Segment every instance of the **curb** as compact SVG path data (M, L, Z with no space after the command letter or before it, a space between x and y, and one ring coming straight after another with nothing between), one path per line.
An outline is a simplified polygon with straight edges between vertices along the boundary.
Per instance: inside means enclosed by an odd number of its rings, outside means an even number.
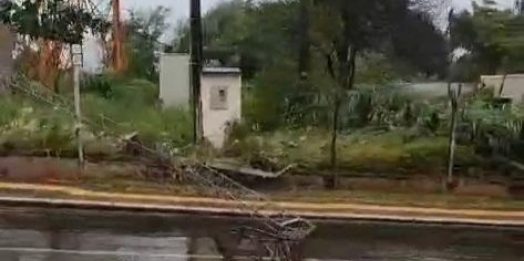
M8 197L0 197L0 206L11 207L61 208L70 209L112 211L121 211L154 213L173 214L199 214L228 217L250 217L251 213L242 209L228 208L205 207L157 204L152 203L150 204L132 203L91 200L58 199L50 198ZM314 220L323 221L367 221L401 223L415 223L431 225L450 225L473 226L507 228L524 228L524 219L501 219L446 217L441 217L428 215L424 216L370 214L345 212L332 212L294 211L286 211L286 214L298 216ZM268 210L261 210L260 213L270 216L279 216L282 211Z

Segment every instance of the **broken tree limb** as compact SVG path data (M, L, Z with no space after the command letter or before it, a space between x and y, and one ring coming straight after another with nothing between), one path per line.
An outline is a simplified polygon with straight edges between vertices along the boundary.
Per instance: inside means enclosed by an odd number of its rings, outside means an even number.
M289 171L297 165L295 164L289 165L281 170L277 172L266 171L235 163L231 162L230 160L222 159L223 160L218 160L211 163L208 165L211 167L218 170L230 172L249 176L253 176L261 178L270 179L275 179L280 177Z

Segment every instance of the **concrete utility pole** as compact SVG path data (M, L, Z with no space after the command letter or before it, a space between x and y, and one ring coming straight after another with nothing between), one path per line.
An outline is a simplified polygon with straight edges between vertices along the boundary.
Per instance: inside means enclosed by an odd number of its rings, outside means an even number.
M126 68L126 64L124 52L124 33L121 16L121 5L120 0L111 0L112 18L112 62L112 66L114 71L118 73L122 73Z
M453 75L453 70L454 60L453 47L451 42L452 37L453 21L454 10L455 9L451 8L448 15L448 27L447 32L448 42L448 70L447 74L448 92L448 96L450 101L451 109L451 118L449 138L448 159L448 165L446 183L446 190L451 191L455 188L454 171L454 165L456 145L456 136L458 120L458 113L460 100L462 89L462 84L459 84L457 90L452 89Z
M196 144L202 140L203 135L202 116L201 93L201 77L203 53L202 38L201 4L201 0L191 0L190 9L191 42L191 80L193 104L194 135L194 143Z
M82 138L81 132L82 126L81 100L80 93L80 70L82 66L83 55L82 54L82 45L76 44L71 46L72 56L73 73L74 95L74 103L76 120L75 123L75 135L77 140L78 158L78 164L81 169L84 165L84 156Z

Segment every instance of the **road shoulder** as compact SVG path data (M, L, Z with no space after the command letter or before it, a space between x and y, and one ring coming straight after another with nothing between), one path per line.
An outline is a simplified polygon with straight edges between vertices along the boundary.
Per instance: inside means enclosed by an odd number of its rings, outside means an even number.
M234 201L213 198L193 197L183 197L160 195L150 195L126 193L117 193L94 191L72 187L62 186L11 183L0 183L0 205L7 206L48 207L128 211L135 211L169 213L193 213L232 216L246 216L251 214L250 208L255 208L265 215L280 215L284 209L285 213L314 219L335 220L363 220L444 224L480 225L485 226L524 226L524 211L514 210L509 211L501 210L457 209L388 206L342 203L285 202L279 201L268 204L252 201L243 202L251 207L249 208L242 207L242 203Z

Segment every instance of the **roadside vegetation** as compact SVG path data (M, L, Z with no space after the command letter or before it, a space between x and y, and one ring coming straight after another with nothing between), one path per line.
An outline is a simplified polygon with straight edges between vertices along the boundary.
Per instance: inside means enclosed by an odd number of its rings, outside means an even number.
M454 12L448 18L451 34L447 34L432 21L448 12L446 8L425 5L427 1L398 0L385 2L380 0L350 1L247 1L231 0L220 4L205 15L205 57L226 66L239 66L244 78L243 120L231 128L225 147L220 150L206 150L206 157L237 159L241 163L262 169L275 171L294 164L294 173L339 177L356 173L445 176L449 159L451 112L447 95L419 95L405 84L411 82L452 81L456 84L478 82L481 74L522 72L522 40L515 32L516 28L524 28L523 17L500 9L492 3L474 4L472 11ZM167 9L160 7L150 12L136 11L126 20L129 70L125 75L116 75L108 71L95 75L85 74L82 85L82 107L87 120L83 129L87 157L113 159L123 155L122 140L129 135L137 135L142 143L153 148L160 148L177 157L199 154L200 148L187 149L192 137L191 112L178 108L162 109L158 96L158 74L156 66L158 40L167 29ZM64 157L75 157L74 123L70 102L57 97L72 97L68 80L56 81L56 86L44 88L30 77L31 66L22 66L31 52L27 51L19 59L18 72L26 76L14 80L12 94L0 96L0 152L4 155L42 155ZM499 155L509 161L519 161L522 157L517 153L524 143L524 111L519 104L501 106L492 86L485 86L459 96L457 139L453 168L457 173L471 175L471 169L498 175L505 174L489 163ZM176 29L176 38L170 46L159 51L186 53L189 49L189 31L187 23L181 23ZM465 54L449 64L449 48L466 50ZM28 95L27 90L53 101L51 106L34 95ZM69 72L63 71L62 79L67 79Z

